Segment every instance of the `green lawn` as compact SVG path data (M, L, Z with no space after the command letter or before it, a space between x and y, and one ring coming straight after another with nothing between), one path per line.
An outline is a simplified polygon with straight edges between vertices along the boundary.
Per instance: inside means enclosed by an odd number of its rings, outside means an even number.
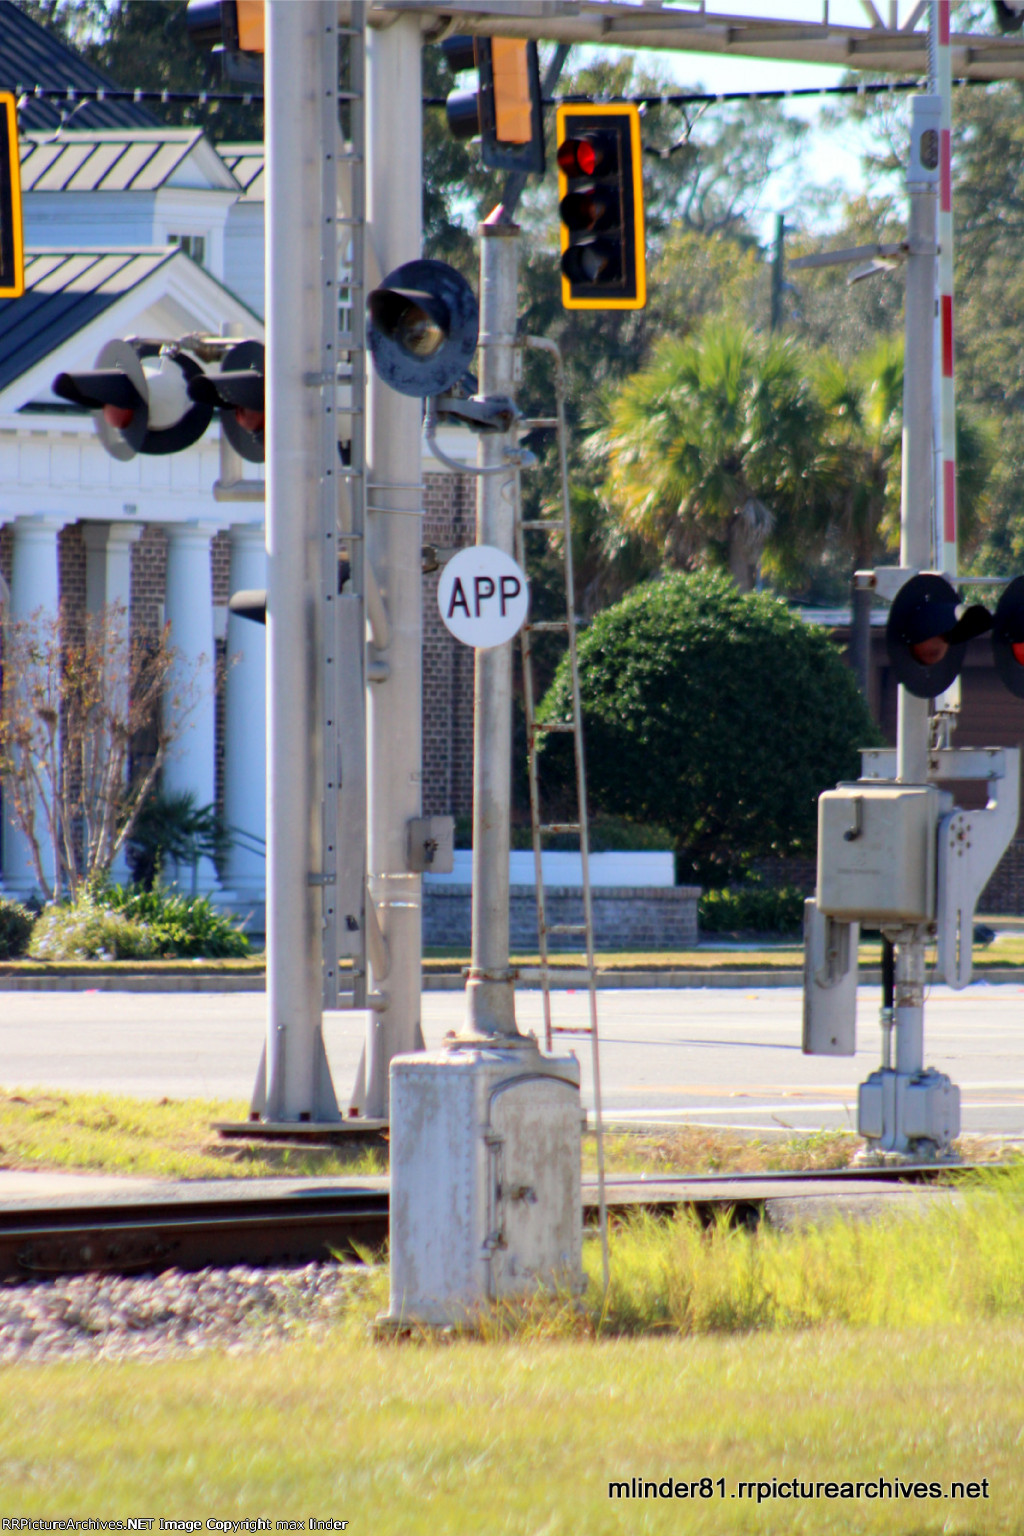
M555 1296L482 1314L476 1337L428 1334L376 1343L368 1326L387 1303L387 1274L370 1268L346 1293L331 1324L274 1346L202 1353L178 1359L18 1365L0 1369L0 1515L49 1519L141 1516L177 1520L341 1521L379 1536L600 1536L621 1532L851 1536L1013 1536L1024 1528L1024 1174L1019 1170L964 1178L962 1193L902 1219L754 1232L641 1219L612 1232L612 1290L602 1299L596 1241L584 1245L590 1286L583 1306ZM688 1498L632 1495L633 1481L688 1484ZM950 1496L954 1482L973 1485L977 1497ZM628 1483L631 1496L610 1496L610 1483Z
M973 1536L1021 1532L1024 1490L1020 1437L1024 1416L1024 1326L1016 1323L916 1330L819 1330L791 1335L558 1342L378 1345L346 1332L252 1356L207 1355L172 1362L17 1367L0 1372L2 1512L21 1516L194 1519L348 1520L350 1531L392 1536L611 1536L627 1532L841 1536ZM739 1485L795 1479L805 1483L937 1483L943 1497L761 1499ZM693 1498L609 1498L610 1481L698 1482ZM986 1479L988 1498L946 1498L952 1483ZM711 1479L711 1497L701 1498L699 1479Z

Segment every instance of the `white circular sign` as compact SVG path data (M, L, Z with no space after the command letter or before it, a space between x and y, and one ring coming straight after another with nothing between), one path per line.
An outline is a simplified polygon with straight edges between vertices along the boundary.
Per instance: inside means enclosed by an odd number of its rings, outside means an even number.
M525 573L511 556L494 546L478 545L460 550L444 567L438 584L438 601L441 617L446 627L459 641L477 648L491 648L511 640L525 622L529 606L529 586Z

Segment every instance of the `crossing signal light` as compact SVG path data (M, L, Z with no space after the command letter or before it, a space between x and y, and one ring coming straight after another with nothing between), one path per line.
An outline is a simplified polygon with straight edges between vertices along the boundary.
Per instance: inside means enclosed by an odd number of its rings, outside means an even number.
M24 266L19 147L15 96L9 92L0 92L0 298L18 298L24 293Z
M545 167L542 103L537 42L500 37L496 38L457 36L445 40L441 47L450 68L456 73L475 68L478 73L478 88L450 93L445 104L448 126L453 135L461 140L480 136L483 164L492 169L543 174Z
M1024 576L1018 576L1005 587L994 614L992 640L995 665L1001 680L1014 695L1024 698Z
M557 112L557 157L561 235L562 302L566 309L640 309L646 304L646 277L641 150L638 108L633 105L580 105L562 105Z
M188 385L203 374L200 365L182 352L153 342L115 340L106 343L97 356L95 369L79 372L61 372L51 386L57 396L92 411L98 433L107 451L118 460L129 460L137 454L166 454L180 451L197 442L211 423L213 404L191 398Z
M898 681L915 697L927 699L935 698L951 685L962 669L968 641L993 628L992 615L981 605L965 605L949 581L937 573L921 573L909 579L898 592L890 608L886 631L886 641L889 658Z
M265 459L265 350L262 343L247 339L233 347L224 355L219 373L210 375L200 372L188 382L188 394L190 399L220 411L222 429L231 445L247 462L262 463Z
M434 259L419 259L404 264L388 275L383 284L368 295L367 341L378 373L386 384L403 394L422 398L443 393L465 375L476 349L479 323L477 299L468 281L450 265Z

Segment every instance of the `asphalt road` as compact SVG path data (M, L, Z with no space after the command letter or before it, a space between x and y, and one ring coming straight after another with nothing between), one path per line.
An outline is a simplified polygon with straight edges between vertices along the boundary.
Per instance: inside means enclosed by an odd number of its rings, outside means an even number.
M605 1118L623 1123L691 1123L760 1130L856 1127L856 1085L879 1063L878 989L861 989L856 1058L805 1058L800 1049L801 994L798 989L716 989L608 991L598 994ZM117 1092L148 1097L249 1097L265 1030L262 994L15 993L0 996L0 1084ZM980 984L959 993L934 987L926 1006L926 1063L949 1073L962 1090L963 1131L1024 1138L1024 987ZM362 1044L362 1015L328 1015L324 1032L339 1099L348 1097ZM431 1049L462 1022L462 994L430 993L424 995L424 1034ZM557 1048L575 1051L581 1061L584 1102L593 1106L590 1040L566 1035ZM581 1025L587 1018L586 993L558 993L555 1022ZM523 991L517 1004L520 1028L542 1032L541 994Z

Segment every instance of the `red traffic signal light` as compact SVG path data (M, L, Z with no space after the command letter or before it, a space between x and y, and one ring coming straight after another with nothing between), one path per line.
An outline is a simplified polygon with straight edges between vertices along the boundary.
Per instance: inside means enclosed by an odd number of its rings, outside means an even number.
M478 89L450 92L445 105L449 130L458 138L480 137L483 163L489 168L543 175L545 167L543 118L537 42L500 37L470 37L461 35L446 39L441 48L451 69L457 73L474 67L479 73Z
M635 105L562 105L557 111L559 202L561 229L563 306L570 309L638 309L646 303L645 247L639 114Z
M210 375L201 373L189 382L188 393L192 400L207 404L221 412L221 426L228 440L242 458L250 462L260 463L265 461L265 350L263 344L254 340L246 340L230 348L222 360L220 372Z
M94 370L60 373L51 385L56 395L94 412L95 427L109 454L123 461L138 453L151 454L175 453L191 446L204 434L212 417L213 405L190 397L189 384L203 373L200 365L185 353L151 342L111 340L99 351Z
M886 629L887 650L893 670L899 682L915 697L930 699L936 697L952 684L962 668L968 641L992 628L992 615L981 605L965 605L946 577L933 573L921 573L909 579L898 592L891 606Z

